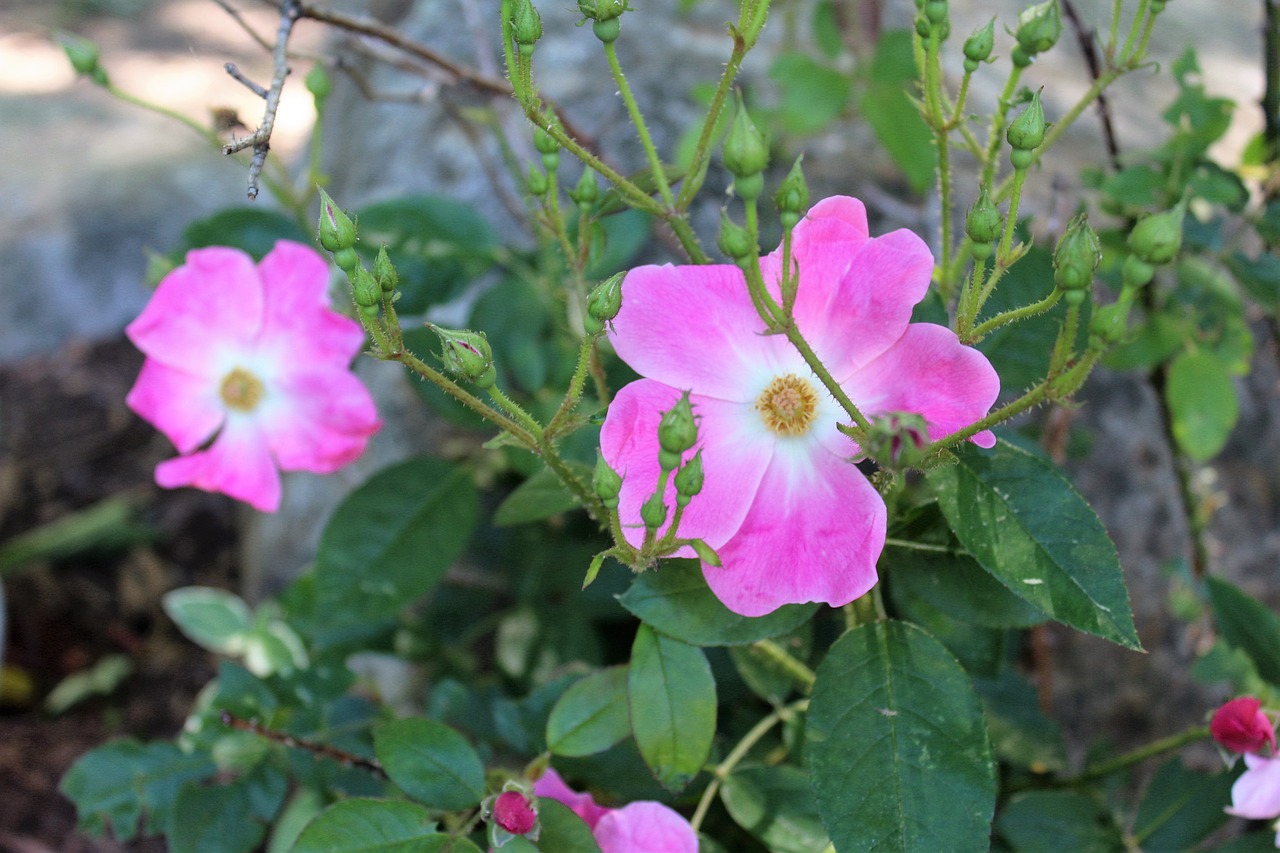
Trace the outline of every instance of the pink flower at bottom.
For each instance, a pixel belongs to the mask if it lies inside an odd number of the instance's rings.
[[[852,463],[862,450],[835,427],[848,418],[784,335],[767,335],[737,266],[664,266],[637,267],[624,278],[622,304],[610,337],[619,356],[644,377],[622,388],[609,408],[600,439],[603,457],[623,478],[619,509],[627,539],[637,547],[643,540],[640,506],[654,493],[659,476],[657,427],[661,416],[688,390],[699,429],[699,442],[685,458],[701,448],[706,484],[686,509],[678,530],[680,537],[701,539],[717,552],[723,567],[702,564],[709,587],[728,608],[747,617],[766,614],[785,604],[819,601],[839,607],[868,591],[877,580],[875,566],[886,536],[886,508],[878,493]],[[852,197],[831,197],[815,205],[793,231],[792,256],[799,269],[794,316],[800,332],[840,387],[867,418],[899,412],[920,414],[933,441],[983,418],[998,395],[999,379],[987,359],[940,325],[909,322],[914,306],[928,293],[934,259],[921,239],[904,229],[871,239],[863,204]],[[780,249],[760,261],[765,280],[778,300],[782,261]],[[994,445],[994,435],[984,430],[971,439],[984,448]],[[674,507],[675,488],[668,484],[667,504]]]
[[[348,368],[364,341],[360,324],[331,310],[328,301],[329,266],[320,255],[303,244],[281,241],[256,265],[246,253],[226,246],[197,249],[163,279],[140,316],[125,329],[129,339],[148,357],[126,401],[130,408],[166,435],[181,455],[156,467],[156,482],[163,487],[191,486],[227,494],[266,512],[277,510],[281,498],[280,469],[329,473],[355,460],[380,425],[370,393]]]
[[[1232,789],[1232,806],[1225,808],[1228,813],[1249,819],[1266,820],[1280,817],[1280,758],[1266,758],[1247,753],[1244,758],[1247,769],[1234,783]]]
[[[535,785],[534,792],[537,796],[556,800],[566,805],[589,826],[602,853],[698,853],[698,839],[690,824],[679,814],[663,804],[651,801],[636,801],[616,810],[598,806],[590,794],[576,792],[567,785],[554,769],[548,769]]]

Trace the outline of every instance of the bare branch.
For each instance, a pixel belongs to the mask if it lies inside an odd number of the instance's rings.
[[[244,85],[259,97],[264,99],[268,96],[268,91],[258,84],[248,78],[240,72],[235,63],[229,62],[224,64],[224,70],[233,78]]]
[[[1062,0],[1062,8],[1072,26],[1085,59],[1092,81],[1096,82],[1101,75],[1101,67],[1094,39],[1094,33],[1084,26],[1071,0]],[[1099,92],[1096,103],[1110,165],[1117,171],[1121,168],[1119,146],[1113,123],[1108,101],[1105,92]]]

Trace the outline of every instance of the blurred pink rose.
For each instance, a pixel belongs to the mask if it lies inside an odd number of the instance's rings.
[[[671,808],[653,801],[637,801],[615,810],[598,806],[590,794],[572,791],[553,769],[548,769],[535,785],[534,791],[537,796],[556,800],[566,805],[588,824],[602,853],[698,853],[698,837],[688,822]]]

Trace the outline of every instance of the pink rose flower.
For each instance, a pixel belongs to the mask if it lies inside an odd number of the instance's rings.
[[[130,408],[166,435],[181,455],[156,467],[156,483],[167,488],[189,485],[235,497],[264,512],[276,511],[282,495],[278,470],[334,471],[357,458],[380,425],[370,393],[348,368],[365,337],[358,323],[331,310],[328,300],[329,267],[322,257],[305,245],[282,241],[256,267],[247,253],[224,247],[197,249],[162,280],[142,314],[125,329],[129,339],[147,356],[138,379],[126,398]]]
[[[1225,809],[1228,813],[1249,819],[1264,820],[1280,817],[1280,758],[1267,758],[1247,753],[1244,758],[1247,769],[1234,783],[1232,789],[1232,805]]]
[[[835,426],[848,418],[783,335],[768,335],[751,302],[741,271],[733,266],[662,266],[635,268],[624,280],[622,305],[610,337],[620,357],[644,377],[621,389],[610,407],[600,438],[603,457],[623,478],[619,509],[628,540],[638,547],[644,539],[639,507],[654,493],[659,475],[657,428],[660,417],[688,389],[699,428],[699,442],[686,456],[702,448],[706,484],[685,510],[679,536],[702,539],[716,551],[724,567],[702,566],[710,588],[729,609],[746,616],[764,615],[785,604],[817,601],[840,606],[864,594],[877,580],[875,565],[886,538],[886,508],[878,493],[852,463],[861,449]],[[933,267],[932,255],[921,239],[904,229],[870,239],[863,203],[844,196],[820,201],[794,229],[792,251],[800,273],[794,320],[814,352],[866,417],[906,411],[923,416],[933,441],[984,417],[999,393],[999,379],[987,359],[940,325],[909,322],[913,307],[927,294]],[[760,262],[776,300],[782,261],[779,249]],[[984,430],[971,439],[984,448],[994,445],[994,435]],[[674,506],[674,487],[668,486],[668,505]]]
[[[637,801],[615,810],[598,806],[590,794],[573,791],[553,769],[548,769],[535,785],[534,791],[537,796],[556,800],[566,805],[589,826],[602,853],[698,853],[698,839],[690,824],[679,814],[663,804],[651,801]]]
[[[1271,721],[1261,709],[1261,701],[1252,697],[1240,697],[1224,703],[1215,713],[1210,724],[1210,731],[1214,740],[1227,750],[1241,754],[1258,753],[1264,745],[1269,744],[1273,753],[1276,748],[1276,735]]]

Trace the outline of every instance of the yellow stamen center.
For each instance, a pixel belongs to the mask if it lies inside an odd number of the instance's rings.
[[[817,392],[811,382],[792,373],[773,379],[757,399],[755,406],[767,428],[779,436],[798,436],[806,433],[816,418],[819,400]]]
[[[263,398],[265,391],[262,381],[252,373],[237,366],[225,376],[220,387],[220,396],[228,408],[242,412],[252,412]]]

